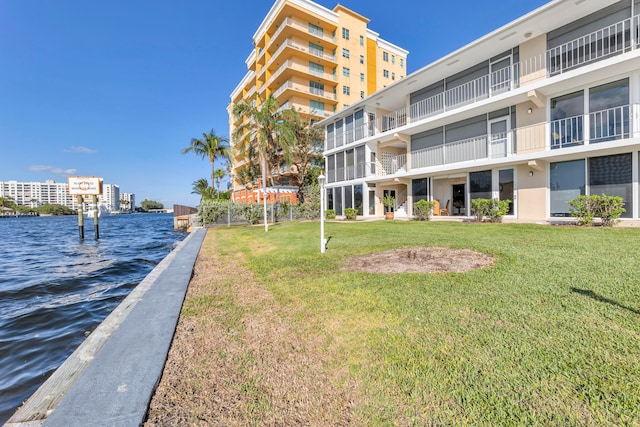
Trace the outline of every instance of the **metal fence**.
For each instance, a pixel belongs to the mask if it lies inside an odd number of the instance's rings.
[[[250,225],[263,223],[264,219],[264,207],[262,203],[205,202],[198,207],[198,220],[200,225],[209,227],[216,226]],[[319,220],[320,216],[320,206],[316,203],[302,203],[298,204],[280,203],[269,203],[267,206],[267,222],[272,223],[311,220]]]

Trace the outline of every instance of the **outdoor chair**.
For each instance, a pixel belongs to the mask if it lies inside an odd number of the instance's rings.
[[[440,217],[441,216],[443,215],[448,216],[449,214],[450,200],[447,200],[446,205],[444,209],[438,209]]]

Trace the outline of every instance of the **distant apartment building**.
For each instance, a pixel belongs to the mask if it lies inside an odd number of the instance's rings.
[[[473,214],[472,201],[478,198],[494,198],[511,201],[506,220],[544,222],[557,221],[570,216],[569,201],[578,196],[604,194],[623,197],[625,205],[624,219],[640,219],[640,4],[633,0],[555,0],[498,29],[320,122],[325,130],[326,187],[327,207],[342,216],[346,208],[356,208],[361,216],[382,216],[385,209],[382,202],[385,196],[393,196],[395,216],[413,218],[413,205],[423,199],[436,202],[435,215],[463,219]],[[455,16],[443,17],[455,24]]]
[[[17,205],[26,206],[33,208],[47,204],[58,204],[73,209],[77,209],[78,205],[75,197],[70,195],[68,189],[68,183],[58,183],[52,180],[48,180],[44,182],[20,182],[11,180],[9,181],[0,181],[0,197],[12,199]]]
[[[120,204],[120,210],[124,212],[131,212],[135,211],[135,194],[131,193],[124,193],[124,192],[120,194],[120,200],[122,201]]]
[[[321,120],[368,96],[377,90],[402,79],[406,75],[408,51],[379,38],[379,34],[368,28],[369,19],[339,4],[332,11],[310,0],[277,0],[273,5],[253,36],[254,48],[246,60],[248,71],[230,96],[229,115],[229,135],[233,135],[234,131],[247,118],[235,118],[232,113],[232,106],[243,100],[249,102],[259,96],[262,100],[273,95],[282,109],[295,108],[306,123]],[[256,192],[252,190],[247,191],[234,179],[234,199],[238,201],[256,201]],[[231,164],[232,177],[237,176],[236,169],[245,165],[245,159],[237,152]],[[285,184],[295,185],[295,182],[285,180]]]
[[[112,184],[103,184],[102,194],[98,198],[100,203],[104,204],[105,207],[110,211],[119,211],[120,207],[120,190],[118,185]]]
[[[14,201],[17,205],[26,206],[33,208],[47,204],[58,204],[75,210],[78,209],[77,197],[69,195],[68,182],[59,183],[52,180],[48,180],[44,182],[20,182],[11,180],[9,181],[0,181],[0,197],[5,198],[9,198]],[[115,211],[119,210],[120,194],[118,185],[110,184],[103,184],[103,194],[98,197],[99,202],[104,204],[111,211]],[[90,209],[91,203],[91,197],[85,197],[83,207],[84,210]],[[131,207],[135,206],[135,196],[131,193]]]

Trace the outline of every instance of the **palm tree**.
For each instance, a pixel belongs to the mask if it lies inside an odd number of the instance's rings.
[[[208,182],[205,177],[197,180],[192,183],[193,187],[192,195],[193,194],[197,194],[201,196],[201,201],[206,198],[210,198],[205,196],[210,195],[209,186]]]
[[[204,158],[209,158],[211,165],[211,178],[213,184],[215,171],[215,161],[218,159],[222,159],[229,160],[230,156],[229,142],[228,138],[219,136],[216,135],[214,130],[212,128],[211,132],[204,132],[202,135],[202,139],[192,138],[191,141],[191,145],[182,149],[182,155],[191,152]]]
[[[223,169],[219,168],[214,170],[215,181],[218,188],[218,194],[220,194],[221,190],[221,181],[226,175],[226,171]]]
[[[248,119],[243,124],[236,128],[233,135],[238,153],[244,156],[249,164],[254,162],[257,155],[261,170],[263,191],[265,231],[268,231],[266,200],[266,185],[268,175],[273,186],[274,180],[269,163],[269,159],[280,158],[290,165],[292,159],[291,148],[296,145],[295,133],[290,124],[297,113],[293,110],[287,110],[279,111],[279,106],[276,99],[272,96],[263,101],[257,94],[255,99],[251,102],[241,101],[233,106],[232,111],[234,116],[238,119],[245,117]],[[278,179],[280,176],[279,159],[276,164]]]

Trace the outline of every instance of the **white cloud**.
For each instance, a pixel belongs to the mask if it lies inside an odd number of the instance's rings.
[[[97,151],[95,150],[87,147],[79,146],[71,146],[73,147],[64,150],[65,152],[82,153],[94,153]]]
[[[66,169],[50,166],[40,165],[29,166],[29,170],[37,172],[50,172],[54,174],[61,175],[74,175],[78,170],[74,168],[70,168]]]

